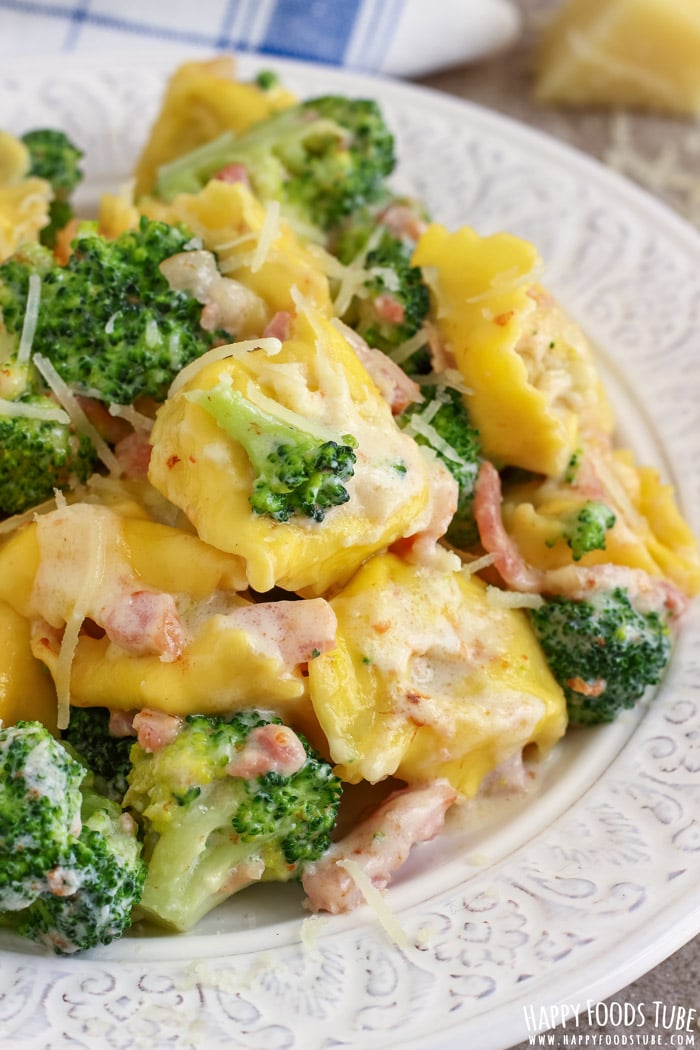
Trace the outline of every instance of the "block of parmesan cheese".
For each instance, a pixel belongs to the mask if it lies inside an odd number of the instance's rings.
[[[537,101],[582,106],[620,106],[689,114],[700,114],[700,0],[565,0],[543,33],[537,53],[534,92]]]

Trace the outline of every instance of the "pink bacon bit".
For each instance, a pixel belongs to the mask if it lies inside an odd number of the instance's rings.
[[[138,714],[138,710],[133,710],[125,711],[116,709],[110,710],[108,727],[110,735],[119,738],[123,738],[137,735],[133,724],[135,716]]]
[[[300,739],[292,729],[284,725],[270,724],[253,728],[240,751],[236,753],[226,767],[226,773],[231,776],[249,779],[271,772],[276,772],[285,777],[293,775],[303,767],[306,761],[306,752]]]
[[[114,449],[115,455],[125,477],[137,479],[143,479],[147,477],[151,454],[152,450],[148,433],[143,430],[133,431],[118,442]]]
[[[152,709],[143,709],[136,714],[133,719],[133,728],[136,732],[138,743],[145,752],[155,753],[161,750],[175,740],[182,726],[182,718]]]
[[[98,621],[107,634],[110,640],[133,655],[157,654],[162,660],[173,661],[180,655],[184,644],[184,638],[174,598],[169,593],[141,590],[124,593],[103,608]]]
[[[534,592],[541,592],[544,580],[543,574],[530,567],[524,560],[512,538],[508,534],[503,524],[501,510],[501,488],[500,477],[494,465],[485,459],[481,465],[475,487],[473,510],[481,542],[486,552],[494,555],[494,566],[507,586],[515,591]]]
[[[379,349],[370,347],[364,339],[355,331],[341,322],[335,321],[335,327],[339,330],[356,354],[360,361],[391,408],[393,415],[397,415],[411,404],[423,400],[419,385],[405,373],[403,369]]]
[[[429,226],[420,213],[419,205],[398,201],[390,203],[379,215],[377,221],[398,239],[406,239],[416,242]]]
[[[250,188],[250,181],[247,168],[243,163],[230,163],[218,171],[214,176],[214,180],[230,183],[242,183],[248,188]]]
[[[393,296],[385,292],[374,298],[372,301],[376,314],[379,320],[399,324],[403,324],[405,317],[405,311],[401,302]]]
[[[263,338],[274,337],[283,342],[289,338],[291,331],[293,316],[289,311],[277,311],[267,324],[263,332]]]
[[[364,901],[350,874],[337,863],[350,860],[360,865],[375,887],[381,891],[387,886],[392,876],[406,860],[414,844],[430,841],[443,830],[446,812],[457,801],[457,793],[448,781],[441,779],[422,785],[414,785],[394,792],[369,816],[362,821],[343,839],[331,846],[321,859],[306,868],[302,881],[307,897],[306,906],[314,911],[326,911],[334,914],[351,911]]]

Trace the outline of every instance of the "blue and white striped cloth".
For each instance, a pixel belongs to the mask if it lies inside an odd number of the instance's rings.
[[[509,0],[74,0],[0,0],[0,57],[17,59],[34,54],[69,52],[95,53],[152,50],[156,47],[201,48],[214,51],[245,51],[321,62],[390,75],[411,76],[466,62],[507,45],[516,35],[520,24],[517,10]]]

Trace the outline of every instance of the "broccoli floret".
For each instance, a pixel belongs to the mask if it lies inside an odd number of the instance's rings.
[[[131,923],[131,910],[139,899],[145,875],[135,823],[117,804],[99,795],[94,789],[91,774],[38,722],[20,722],[0,730],[0,910],[3,920],[21,935],[63,954],[88,949],[117,939]]]
[[[273,70],[261,70],[255,77],[254,82],[261,90],[266,91],[279,87],[281,82],[278,73]]]
[[[29,174],[42,178],[51,184],[54,196],[49,209],[49,224],[40,233],[41,243],[51,248],[55,246],[57,233],[67,225],[74,215],[71,197],[84,176],[79,164],[84,155],[83,151],[74,144],[64,132],[56,129],[37,129],[23,134],[22,139],[29,151],[30,159]]]
[[[368,344],[390,354],[395,348],[411,339],[421,328],[429,312],[429,292],[419,268],[411,265],[412,247],[386,230],[376,227],[373,234],[368,229],[366,241],[351,227],[338,242],[337,249],[338,258],[345,263],[357,262],[367,274],[362,287],[354,297],[342,319],[362,336]],[[404,366],[408,372],[420,371],[417,358]],[[361,247],[357,253],[358,235]]]
[[[188,715],[175,739],[153,754],[135,746],[132,753],[134,767],[125,801],[143,821],[148,871],[140,908],[146,916],[163,925],[182,930],[191,928],[201,917],[242,887],[261,877],[268,881],[298,880],[306,863],[316,860],[327,848],[340,800],[341,786],[331,769],[301,737],[307,760],[297,771],[287,775],[272,770],[248,777],[233,775],[226,770],[247,745],[255,749],[256,733],[271,725],[282,727],[280,721],[255,711],[241,711],[229,719],[212,716]]]
[[[638,612],[625,589],[617,588],[611,591],[599,591],[583,602],[557,596],[530,612],[530,618],[552,672],[565,693],[570,721],[574,724],[587,725],[613,721],[622,709],[631,708],[650,686],[658,683],[670,658],[671,642],[667,618],[656,612]]]
[[[286,215],[304,230],[326,231],[336,226],[348,215],[382,195],[385,178],[392,172],[395,162],[393,138],[375,101],[334,96],[325,96],[304,101],[257,123],[237,138],[229,132],[159,168],[155,191],[157,196],[169,200],[181,192],[196,193],[213,177],[231,165],[243,165],[255,195],[263,201],[279,200]]]
[[[587,501],[578,509],[570,512],[562,518],[562,535],[572,552],[573,559],[578,562],[586,553],[596,550],[606,550],[606,532],[615,525],[616,516],[606,504],[598,501]]]
[[[69,726],[63,731],[62,739],[68,742],[79,757],[94,775],[96,788],[106,797],[120,802],[127,790],[127,777],[131,769],[130,753],[134,740],[132,736],[116,737],[110,733],[109,724],[110,720],[109,711],[104,708],[89,708],[71,707]]]
[[[351,435],[343,435],[341,444],[332,440],[323,440],[258,408],[231,386],[221,383],[211,389],[190,391],[185,396],[208,411],[229,436],[242,445],[250,461],[255,477],[250,498],[251,507],[256,514],[268,516],[278,522],[286,522],[294,515],[306,516],[316,522],[323,521],[329,508],[347,502],[350,496],[342,483],[354,474],[356,440]]]
[[[33,418],[27,415],[7,415],[0,403],[0,511],[6,514],[19,513],[51,497],[55,489],[64,489],[76,482],[83,482],[93,473],[97,460],[95,449],[88,437],[75,431],[71,423],[55,419]],[[27,405],[27,409],[44,410],[55,415],[58,406],[48,396],[30,396],[19,398],[15,405]]]
[[[184,365],[211,347],[213,336],[200,327],[201,305],[188,293],[172,290],[159,268],[162,260],[196,246],[187,230],[142,217],[138,230],[126,231],[112,241],[86,230],[73,241],[73,251],[66,266],[46,265],[46,259],[14,258],[0,266],[0,306],[4,330],[0,334],[18,348],[25,316],[30,275],[40,273],[41,286],[33,349],[50,360],[63,380],[77,392],[121,404],[132,403],[143,394],[162,401],[173,378]]]
[[[458,483],[458,506],[445,537],[456,547],[464,550],[474,545],[479,539],[473,510],[474,492],[481,459],[481,449],[478,430],[471,425],[468,411],[460,391],[448,385],[433,383],[420,386],[424,401],[414,403],[397,417],[398,424],[419,443],[431,447]]]

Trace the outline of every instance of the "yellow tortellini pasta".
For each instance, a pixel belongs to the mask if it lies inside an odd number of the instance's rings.
[[[2,654],[2,667],[0,671],[0,724],[7,725],[13,724],[19,720],[38,720],[55,732],[57,713],[56,694],[52,679],[41,662],[32,653],[30,623],[7,602],[0,600],[0,650]]]
[[[261,334],[267,320],[278,311],[294,312],[296,299],[300,298],[327,316],[333,315],[328,279],[317,258],[298,238],[287,221],[279,218],[275,209],[262,205],[243,182],[229,183],[213,179],[198,194],[180,194],[170,205],[153,199],[140,202],[139,209],[154,218],[183,224],[202,240],[204,248],[216,253],[220,273],[239,282],[261,299],[268,312],[264,318],[252,317],[252,326],[244,323],[237,328],[237,339]]]
[[[295,96],[279,85],[264,89],[255,83],[235,79],[235,62],[229,55],[206,61],[191,61],[180,66],[169,80],[158,116],[150,131],[149,138],[136,166],[136,194],[138,198],[151,191],[159,166],[229,131],[239,134],[251,125],[294,103]]]
[[[220,549],[236,554],[245,561],[248,584],[261,593],[277,586],[306,595],[323,595],[331,586],[344,582],[369,555],[418,530],[430,514],[430,463],[413,440],[398,428],[385,401],[352,348],[329,320],[310,308],[296,315],[291,336],[274,355],[263,348],[243,351],[202,368],[169,399],[159,411],[151,437],[152,447],[149,475],[154,486],[185,513],[202,539]],[[268,516],[252,514],[249,500],[255,475],[243,446],[231,438],[202,406],[187,399],[188,390],[209,390],[223,380],[263,410],[292,420],[304,429],[338,441],[347,433],[357,441],[355,475],[346,482],[348,501],[329,510],[321,523],[297,516],[281,524]]]
[[[354,784],[364,779],[374,783],[394,774],[410,784],[445,776],[462,795],[474,796],[485,775],[532,744],[545,753],[565,732],[566,712],[563,694],[550,673],[522,610],[508,608],[491,601],[485,584],[464,572],[412,566],[389,553],[372,558],[330,602],[338,620],[337,647],[309,664],[309,687],[314,708],[340,775]]]
[[[18,139],[6,132],[0,131],[0,263],[11,255],[23,244],[36,242],[40,232],[49,222],[49,206],[53,197],[53,192],[49,183],[43,179],[27,175],[29,164],[29,154],[25,145]]]
[[[700,554],[693,534],[678,508],[672,487],[663,483],[655,468],[638,466],[630,450],[604,448],[584,453],[583,472],[589,475],[587,489],[568,484],[560,479],[534,479],[507,484],[504,489],[503,522],[526,562],[540,570],[557,569],[572,563],[572,551],[562,534],[562,522],[579,512],[587,500],[593,498],[609,507],[615,517],[614,525],[605,533],[605,547],[584,553],[579,562],[583,566],[610,563],[643,570],[652,576],[665,578],[690,597],[700,590]]]
[[[579,441],[581,429],[611,429],[612,421],[586,338],[537,283],[540,260],[534,245],[504,232],[483,238],[466,226],[452,233],[438,225],[431,225],[418,241],[412,262],[421,267],[432,294],[434,323],[463,376],[467,388],[466,399],[474,424],[479,430],[484,454],[496,462],[554,476],[562,474]]]
[[[0,623],[18,654],[8,671],[11,681],[4,691],[6,706],[16,709],[20,690],[38,676],[31,653],[48,668],[43,689],[37,693],[37,704],[49,695],[69,695],[71,704],[129,710],[147,707],[177,715],[226,712],[257,703],[314,732],[314,722],[305,692],[302,659],[284,659],[284,647],[260,630],[256,617],[245,616],[253,606],[241,593],[246,583],[241,559],[206,545],[196,535],[103,505],[77,502],[45,514],[15,532],[0,550]],[[295,602],[285,627],[292,634],[301,620],[292,614],[304,604]],[[322,616],[324,609],[313,607],[314,616]],[[20,647],[32,636],[28,652]],[[75,631],[72,647],[69,640],[72,627]]]

